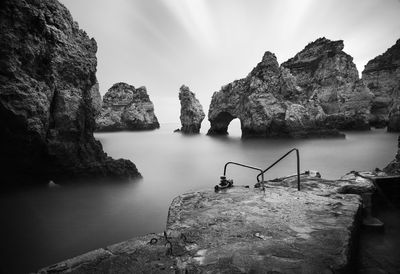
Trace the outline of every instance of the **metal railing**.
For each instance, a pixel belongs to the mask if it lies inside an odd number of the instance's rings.
[[[262,173],[264,171],[260,168],[259,168],[247,165],[242,164],[235,162],[227,162],[224,167],[224,171],[223,175],[226,176],[227,166],[231,164],[255,170],[262,172],[258,175],[262,174],[261,175],[262,179],[261,183],[263,187],[264,190],[264,174]],[[260,182],[258,178],[260,176],[257,176],[257,182]]]
[[[297,188],[300,192],[300,162],[299,151],[297,148],[293,148],[280,158],[264,170],[259,174],[257,176],[257,181],[259,181],[259,177],[261,176],[263,181],[264,179],[264,173],[265,173],[269,170],[286,157],[291,153],[294,151],[296,151],[297,161]]]

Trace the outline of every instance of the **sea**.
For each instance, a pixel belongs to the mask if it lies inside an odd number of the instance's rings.
[[[229,127],[229,136],[207,136],[205,127],[199,135],[186,135],[172,132],[180,126],[174,123],[162,124],[159,130],[134,132],[95,133],[95,137],[100,140],[105,151],[112,157],[129,159],[135,163],[144,178],[127,182],[112,181],[63,185],[51,184],[45,187],[27,187],[15,189],[3,189],[0,193],[0,273],[27,273],[89,251],[152,232],[163,232],[165,228],[169,205],[174,198],[182,193],[201,190],[213,190],[224,170],[224,165],[231,161],[264,169],[292,148],[297,148],[300,152],[300,168],[302,172],[308,170],[318,171],[326,179],[336,179],[353,170],[371,170],[384,167],[393,159],[397,150],[397,134],[389,133],[384,129],[345,132],[347,138],[293,139],[241,139],[240,124],[236,118]],[[226,176],[234,181],[234,185],[246,185],[253,186],[256,182],[257,171],[229,164]],[[271,179],[296,173],[296,154],[291,154],[268,172],[265,179]]]

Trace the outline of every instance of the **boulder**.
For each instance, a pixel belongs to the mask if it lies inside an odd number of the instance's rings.
[[[372,126],[379,127],[384,127],[388,125],[388,131],[400,131],[399,114],[398,107],[400,103],[400,38],[395,44],[384,53],[369,61],[362,72],[362,79],[375,96],[372,104],[370,121]]]
[[[222,87],[220,91],[213,94],[208,115],[211,127],[207,134],[227,134],[228,124],[237,117],[241,123],[242,137],[251,136],[277,137],[282,136],[297,137],[320,136],[344,136],[337,130],[362,129],[369,129],[369,123],[370,107],[373,95],[358,77],[358,73],[351,57],[342,51],[343,41],[331,41],[325,38],[321,38],[306,46],[300,53],[280,66],[274,54],[270,52],[265,53],[261,62],[251,71],[247,77],[233,82]]]
[[[20,180],[24,182],[46,182],[52,180],[58,183],[66,179],[109,176],[128,177],[141,176],[133,163],[127,160],[113,160],[104,153],[100,142],[96,141],[93,136],[95,125],[95,116],[99,108],[99,94],[96,73],[97,61],[96,57],[97,45],[94,39],[90,39],[84,31],[79,29],[78,24],[74,22],[68,10],[56,0],[33,1],[35,0],[19,1],[5,0],[0,3],[0,162],[3,172],[1,177],[6,178],[3,182],[15,183]]]
[[[203,109],[198,99],[196,98],[194,93],[190,91],[189,87],[183,85],[180,87],[179,98],[181,106],[181,111],[180,118],[182,127],[180,132],[188,134],[199,133],[200,131],[201,124],[205,116]]]
[[[394,160],[390,163],[384,169],[385,172],[391,175],[400,175],[400,137],[399,135],[398,142],[397,153]]]
[[[96,119],[97,131],[110,131],[133,130],[150,130],[159,128],[159,123],[154,113],[154,106],[150,99],[145,87],[140,87],[136,89],[134,86],[121,82],[113,85],[103,97],[103,102],[100,114]]]

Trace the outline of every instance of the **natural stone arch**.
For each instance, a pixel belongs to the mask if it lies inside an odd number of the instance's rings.
[[[232,113],[225,111],[221,111],[214,119],[210,119],[210,122],[211,126],[208,132],[208,135],[227,135],[228,133],[228,128],[231,121],[237,118],[240,120],[240,118],[231,114]]]

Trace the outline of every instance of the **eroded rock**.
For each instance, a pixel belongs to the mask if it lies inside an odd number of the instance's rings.
[[[391,175],[400,175],[400,137],[399,135],[398,142],[398,148],[397,153],[394,160],[390,163],[384,169],[384,171]]]
[[[340,136],[338,130],[361,129],[369,129],[370,106],[373,95],[358,77],[358,73],[351,56],[343,52],[343,42],[320,38],[307,46],[293,58],[284,63],[280,67],[273,53],[266,52],[261,62],[251,71],[247,77],[233,82],[223,87],[220,91],[213,94],[208,116],[211,124],[209,134],[227,134],[227,128],[232,119],[238,118],[241,122],[242,136],[289,136],[294,137],[323,136],[327,135]]]
[[[180,87],[179,98],[181,106],[181,111],[180,118],[182,127],[181,128],[181,133],[191,134],[200,132],[201,124],[205,116],[203,109],[198,99],[196,98],[194,93],[190,91],[189,87],[183,85]]]
[[[389,113],[388,117],[388,121],[387,130],[390,132],[400,132],[400,101],[398,98],[399,101],[395,101],[392,106]]]
[[[115,83],[103,97],[103,102],[101,111],[99,115],[96,119],[97,131],[110,131],[133,130],[149,130],[159,128],[159,123],[154,113],[154,106],[148,95],[145,87],[140,87],[136,89],[135,87],[124,83]]]
[[[343,51],[344,45],[342,40],[334,41],[324,38],[320,38],[309,44],[301,51],[292,58],[282,64],[282,66],[289,69],[291,74],[297,79],[297,83],[302,89],[307,99],[311,98],[320,104],[324,112],[327,116],[328,126],[342,130],[369,129],[369,120],[371,104],[373,95],[359,78],[357,69],[354,63],[352,57]]]
[[[368,178],[369,175],[374,176],[365,172],[364,171],[365,176],[363,176],[358,172],[349,172],[341,177],[339,180],[329,180],[322,178],[318,176],[311,176],[307,174],[301,174],[300,179],[301,190],[304,191],[310,192],[316,195],[330,197],[335,197],[336,194],[354,194],[361,195],[367,193],[374,193],[376,189],[372,180]],[[298,184],[297,176],[288,176],[286,177],[274,179],[265,183],[267,185],[288,187],[291,188],[297,188],[297,182]]]
[[[114,160],[105,154],[100,143],[94,139],[93,132],[95,125],[94,117],[98,109],[99,92],[96,77],[97,61],[96,57],[97,45],[95,39],[90,39],[84,31],[79,29],[78,24],[74,22],[68,10],[56,0],[36,1],[17,1],[7,0],[1,2],[0,17],[0,162],[3,171],[2,178],[12,178],[12,183],[20,179],[29,182],[38,180],[47,182],[52,179],[57,183],[65,179],[106,176],[136,177],[140,175],[132,162],[125,160]]]
[[[373,101],[370,120],[372,125],[378,127],[384,127],[388,125],[388,131],[400,131],[399,104],[400,106],[400,38],[395,44],[384,53],[369,61],[362,72],[362,79],[373,93],[374,93],[375,97]]]
[[[204,192],[187,193],[174,199],[170,208],[167,224],[167,233],[175,236],[184,235],[185,241],[192,244],[193,249],[189,251],[190,256],[181,258],[185,265],[200,272],[221,273],[268,273],[273,271],[281,273],[292,273],[296,272],[309,273],[323,273],[329,269],[334,272],[349,271],[349,265],[351,245],[349,241],[357,223],[359,209],[361,204],[359,198],[354,195],[337,195],[335,199],[320,196],[290,188],[280,187],[270,187],[266,189],[265,194],[259,190],[234,187],[222,193]]]

